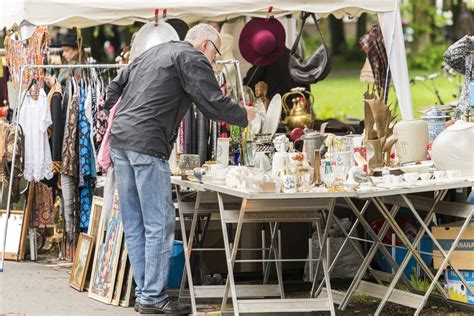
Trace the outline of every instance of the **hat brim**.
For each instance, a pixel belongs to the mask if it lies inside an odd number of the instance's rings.
[[[283,25],[275,18],[272,17],[268,19],[264,18],[254,18],[244,26],[241,32],[239,40],[239,49],[243,58],[251,64],[258,66],[263,66],[271,64],[278,60],[282,55],[285,47],[286,35]],[[276,42],[275,49],[270,53],[266,55],[262,55],[256,51],[252,44],[252,40],[256,33],[263,30],[270,31],[275,36]]]
[[[188,24],[184,21],[180,19],[176,18],[171,18],[173,19],[167,19],[166,22],[170,24],[176,31],[178,34],[180,40],[183,41],[189,29],[189,28]]]

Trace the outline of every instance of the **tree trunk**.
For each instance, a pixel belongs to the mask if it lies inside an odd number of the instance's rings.
[[[340,54],[345,50],[346,46],[345,38],[342,19],[338,19],[336,18],[332,15],[330,15],[329,20],[330,24],[331,36],[331,48],[334,55],[336,55]]]
[[[366,27],[367,21],[367,15],[368,14],[364,13],[358,18],[357,23],[357,39],[355,45],[359,47],[358,40],[367,33],[367,25]]]
[[[432,0],[418,0],[412,2],[413,8],[413,24],[414,28],[413,47],[413,53],[418,54],[424,53],[429,46],[431,42],[430,30],[432,22],[431,17],[429,11],[431,4]]]

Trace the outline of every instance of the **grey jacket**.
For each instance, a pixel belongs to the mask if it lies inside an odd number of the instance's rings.
[[[121,96],[121,101],[113,123],[110,139],[110,146],[158,157],[168,160],[176,137],[180,121],[188,110],[193,101],[201,111],[208,119],[223,121],[243,127],[248,125],[246,110],[222,94],[213,73],[212,67],[204,55],[187,42],[168,42],[151,48],[137,58],[118,75],[109,85],[107,99],[104,106],[109,111]]]

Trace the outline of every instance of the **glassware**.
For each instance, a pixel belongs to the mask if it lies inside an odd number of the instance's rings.
[[[200,157],[199,155],[189,154],[183,154],[181,155],[180,156],[178,166],[181,172],[181,174],[185,174],[193,171],[194,169],[195,168],[200,167]]]

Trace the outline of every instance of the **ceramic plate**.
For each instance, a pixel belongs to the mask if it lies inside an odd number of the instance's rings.
[[[277,130],[281,117],[282,107],[281,98],[280,94],[276,94],[272,99],[269,105],[265,118],[262,129],[262,134],[270,134],[273,136]]]
[[[406,187],[410,187],[410,185],[406,183],[400,183],[396,184],[388,183],[379,183],[381,184],[377,184],[377,186],[386,189],[397,189]]]
[[[430,167],[434,166],[432,161],[423,161],[419,163],[408,163],[401,166],[400,169],[401,170],[406,173],[426,173],[430,172]]]

